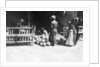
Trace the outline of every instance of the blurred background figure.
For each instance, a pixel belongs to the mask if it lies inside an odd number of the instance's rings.
[[[20,25],[21,28],[23,21],[24,23],[24,19],[20,19],[19,25]]]

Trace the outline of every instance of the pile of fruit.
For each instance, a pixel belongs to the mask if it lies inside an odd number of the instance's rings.
[[[42,35],[35,35],[34,39],[34,43],[41,46],[50,46],[52,44],[49,42],[49,38],[45,35],[44,34]],[[60,44],[64,45],[66,42],[66,38],[63,36],[59,34],[58,33],[55,37],[56,40],[56,44]]]
[[[34,43],[41,46],[50,46],[50,43],[48,39],[45,35],[35,35],[34,39]]]
[[[62,45],[66,44],[67,39],[63,36],[59,34],[57,34],[55,38],[56,38],[57,45],[58,44]]]

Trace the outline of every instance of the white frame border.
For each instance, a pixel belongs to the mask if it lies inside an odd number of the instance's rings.
[[[58,8],[54,7],[56,8],[52,7],[54,8],[2,8],[1,11],[1,43],[2,41],[1,46],[1,65],[4,66],[89,66],[89,60],[90,62],[89,53],[89,48],[90,40],[89,42],[90,38],[89,39],[90,33],[89,35],[90,31],[89,28],[90,30],[90,24],[89,26],[90,22],[89,23],[90,19],[89,17],[90,13],[90,9],[88,8],[67,8],[69,7],[65,8],[66,7],[62,8]],[[45,11],[43,10],[48,11],[83,11],[83,28],[84,26],[83,31],[84,32],[83,35],[84,33],[83,38],[83,45],[84,43],[83,50],[83,62],[6,62],[6,11]]]
[[[6,1],[4,0],[0,0],[0,7],[5,7],[6,3]]]

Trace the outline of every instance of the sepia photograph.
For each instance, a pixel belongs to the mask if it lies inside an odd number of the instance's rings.
[[[6,11],[6,61],[9,62],[82,62],[83,60],[83,11]]]

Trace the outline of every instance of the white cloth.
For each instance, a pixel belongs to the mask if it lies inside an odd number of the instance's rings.
[[[73,33],[73,29],[71,29],[69,34],[68,41],[68,45],[73,46],[74,46],[74,42],[73,39],[74,41],[73,36],[74,38]]]

